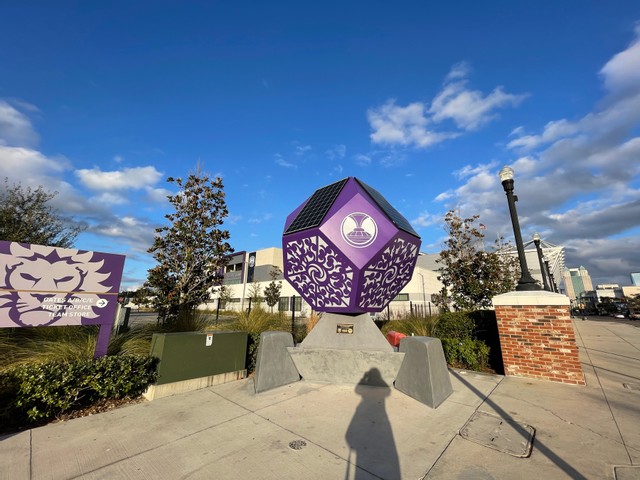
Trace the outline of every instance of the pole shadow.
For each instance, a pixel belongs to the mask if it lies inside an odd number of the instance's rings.
[[[373,368],[365,373],[355,388],[355,392],[362,397],[347,430],[345,438],[349,448],[349,452],[345,480],[352,480],[350,476],[351,465],[355,467],[355,474],[353,480],[359,480],[375,478],[390,480],[400,479],[401,475],[398,455],[390,422],[385,409],[385,400],[391,393],[391,389],[382,378],[380,372],[377,368]]]
[[[534,439],[533,448],[546,457],[574,480],[587,480],[587,478],[566,461],[558,455],[537,438]],[[510,420],[523,438],[529,435],[527,431],[518,424],[516,420],[511,417],[505,410],[500,407],[488,397],[487,397],[479,390],[455,371],[450,370],[451,374],[459,380],[471,391],[480,398],[488,405],[501,417]]]

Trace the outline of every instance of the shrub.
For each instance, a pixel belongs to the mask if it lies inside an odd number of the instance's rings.
[[[446,338],[441,339],[446,360],[449,365],[453,367],[478,371],[482,371],[487,370],[489,354],[489,347],[483,342],[479,340],[471,338],[458,339]]]
[[[19,365],[4,372],[0,379],[0,398],[12,398],[1,413],[3,420],[10,420],[15,424],[16,419],[34,422],[51,419],[60,414],[92,404],[101,399],[114,399],[139,396],[155,379],[157,360],[146,356],[120,355],[103,357],[96,360],[87,360],[83,359],[70,362],[51,361],[42,363]]]
[[[460,340],[472,337],[474,333],[475,327],[473,319],[470,316],[468,312],[446,312],[439,315],[437,323],[434,330],[434,336],[439,338],[458,339]]]

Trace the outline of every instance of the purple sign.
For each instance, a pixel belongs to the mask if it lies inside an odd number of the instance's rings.
[[[355,178],[350,177],[317,190],[309,199],[287,217],[283,239],[284,261],[284,275],[301,296],[317,311],[339,313],[379,312],[391,301],[410,280],[419,254],[420,239],[407,220],[384,199],[379,192]]]
[[[0,241],[0,328],[75,325],[101,325],[96,356],[102,351],[106,353],[105,336],[108,344],[109,330],[115,318],[118,295],[125,257],[121,255],[45,246]]]

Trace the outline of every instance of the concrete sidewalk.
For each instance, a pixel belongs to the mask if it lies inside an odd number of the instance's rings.
[[[183,479],[396,479],[530,479],[640,479],[640,322],[622,323],[574,320],[587,386],[572,386],[528,379],[451,371],[454,393],[436,411],[393,389],[312,384],[303,381],[256,395],[250,379],[126,407],[110,412],[51,425],[0,438],[0,474],[2,479]],[[460,430],[478,411],[536,428],[530,457],[520,458],[461,437]],[[510,438],[514,445],[522,439]]]

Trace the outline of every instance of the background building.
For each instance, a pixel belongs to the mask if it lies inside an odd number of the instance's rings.
[[[565,270],[565,256],[564,247],[552,244],[540,238],[540,246],[545,267],[550,273],[551,282],[555,285],[555,291],[560,291],[563,274]],[[537,250],[534,241],[532,240],[524,243],[524,248],[527,266],[533,278],[544,287],[544,282]],[[517,248],[515,246],[505,251],[506,253],[518,258]]]
[[[631,280],[631,282],[633,286],[640,286],[640,273],[632,273],[630,274]]]
[[[577,299],[585,292],[594,290],[591,278],[589,275],[587,270],[582,265],[578,268],[570,268],[565,270],[563,276],[565,293],[573,302]]]

